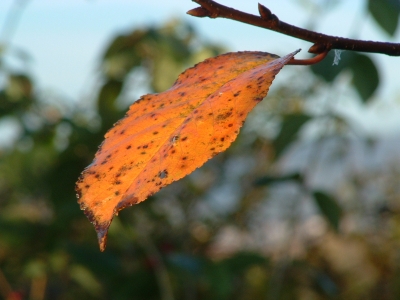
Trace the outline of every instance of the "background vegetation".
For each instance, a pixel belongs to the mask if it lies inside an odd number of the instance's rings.
[[[52,95],[38,93],[33,80],[26,72],[17,72],[5,64],[0,65],[1,76],[8,79],[0,85],[0,115],[3,127],[9,124],[18,125],[19,132],[15,139],[0,148],[0,296],[4,299],[340,299],[400,299],[400,246],[400,159],[395,147],[387,150],[380,139],[373,139],[362,132],[354,121],[342,113],[347,101],[357,101],[367,106],[379,84],[380,75],[370,55],[344,52],[338,66],[332,66],[333,55],[314,67],[294,70],[286,66],[287,78],[284,85],[277,86],[250,116],[238,139],[228,151],[219,155],[188,177],[171,185],[141,204],[121,212],[110,228],[108,248],[103,254],[99,252],[94,230],[76,203],[74,185],[80,173],[91,161],[105,133],[124,113],[135,89],[145,87],[150,93],[166,90],[184,69],[206,58],[227,51],[223,46],[206,43],[190,25],[175,20],[161,26],[135,28],[130,32],[114,37],[102,57],[98,87],[87,101],[74,106]],[[393,35],[397,28],[400,6],[397,1],[369,0],[369,12],[387,33]],[[5,60],[9,52],[1,52],[0,59]]]

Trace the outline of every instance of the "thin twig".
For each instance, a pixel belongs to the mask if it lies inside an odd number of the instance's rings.
[[[281,21],[267,8],[260,4],[258,5],[260,16],[249,14],[220,4],[211,0],[192,0],[201,6],[186,12],[190,15],[198,17],[226,18],[275,31],[293,37],[310,42],[314,44],[308,52],[318,54],[333,49],[385,54],[392,56],[400,56],[400,43],[390,43],[350,39],[346,38],[326,35],[316,32],[297,27]]]

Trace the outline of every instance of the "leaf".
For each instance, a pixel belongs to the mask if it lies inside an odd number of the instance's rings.
[[[332,82],[337,76],[339,74],[346,68],[348,67],[351,51],[350,53],[348,52],[342,53],[341,58],[337,65],[333,65],[334,59],[334,55],[335,57],[334,51],[330,51],[332,52],[329,52],[326,58],[319,63],[315,64],[310,67],[314,74],[321,76],[326,82]]]
[[[399,15],[400,11],[400,4],[398,0],[368,0],[368,8],[371,14],[376,21],[389,35],[393,36],[398,26]]]
[[[373,94],[379,85],[379,74],[377,69],[375,65],[371,59],[367,56],[362,54],[354,53],[352,59],[350,63],[350,67],[353,73],[353,84],[361,98],[365,102],[367,102]]]
[[[354,87],[360,96],[363,102],[367,102],[373,94],[379,85],[379,73],[373,61],[368,56],[354,52],[348,51],[342,54],[341,59],[337,65],[331,65],[334,60],[334,53],[329,53],[326,59],[319,63],[311,66],[311,70],[317,75],[321,76],[326,82],[332,82],[343,70],[350,70],[353,74],[353,83]]]
[[[333,198],[325,193],[319,191],[315,191],[314,190],[313,195],[318,206],[320,210],[325,217],[333,228],[337,231],[338,231],[339,226],[339,222],[342,214],[342,210],[341,208]]]
[[[99,149],[92,164],[85,169],[76,185],[80,206],[96,229],[101,251],[105,248],[107,232],[114,215],[124,208],[141,202],[167,185],[189,174],[217,154],[227,149],[236,138],[240,128],[251,109],[265,97],[275,76],[281,69],[298,51],[281,58],[268,53],[258,52],[244,52],[230,53],[211,58],[182,73],[170,89],[160,94],[151,94],[143,96],[131,106],[125,117],[116,123],[112,129],[105,135],[105,140]]]
[[[290,115],[285,115],[282,126],[280,132],[274,141],[275,152],[277,157],[279,157],[287,147],[292,143],[296,136],[298,132],[305,123],[311,119],[311,117],[307,115],[301,114],[294,114]]]
[[[271,176],[267,175],[259,178],[254,182],[254,185],[258,186],[269,185],[276,183],[280,183],[287,182],[291,181],[301,183],[303,182],[303,178],[301,174],[297,173],[286,174],[288,175],[278,176]]]

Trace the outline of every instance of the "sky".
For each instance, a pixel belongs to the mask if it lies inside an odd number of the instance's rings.
[[[160,24],[172,18],[181,18],[191,23],[205,39],[223,44],[233,51],[246,50],[259,50],[273,53],[282,56],[299,48],[303,49],[297,58],[305,58],[310,56],[306,51],[312,44],[270,31],[223,19],[196,18],[186,15],[186,11],[198,5],[188,0],[9,0],[0,0],[0,25],[3,29],[7,14],[15,3],[26,4],[22,10],[15,32],[8,34],[1,30],[0,42],[9,39],[13,49],[21,49],[31,56],[28,66],[40,90],[51,90],[75,101],[79,101],[90,89],[90,80],[96,71],[98,60],[107,44],[115,35],[136,27],[153,24]],[[318,25],[313,29],[327,34],[371,40],[400,41],[399,31],[393,39],[375,26],[371,17],[364,14],[366,10],[364,1],[360,0],[258,0],[221,0],[217,2],[257,15],[257,2],[263,3],[283,21],[299,26]],[[400,127],[400,101],[395,99],[400,93],[400,86],[397,82],[400,59],[382,55],[371,55],[379,67],[382,83],[376,97],[383,100],[355,116],[362,119],[366,114],[373,125],[378,122],[383,112],[385,116],[385,125],[378,126],[380,131],[386,131],[390,128]],[[328,14],[319,15],[315,3],[331,3]]]

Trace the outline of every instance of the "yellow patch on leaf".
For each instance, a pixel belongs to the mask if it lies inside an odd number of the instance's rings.
[[[144,95],[130,107],[125,117],[117,122],[111,130],[105,135],[105,139],[95,156],[94,162],[84,170],[76,185],[80,205],[89,219],[95,226],[101,251],[105,249],[108,229],[114,216],[124,208],[141,202],[167,185],[189,174],[217,154],[227,149],[236,138],[248,114],[266,95],[275,76],[281,69],[298,51],[281,58],[268,53],[260,52],[245,52],[229,53],[208,59],[183,72],[172,87],[163,93]]]

